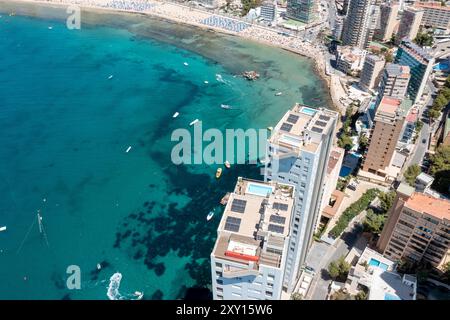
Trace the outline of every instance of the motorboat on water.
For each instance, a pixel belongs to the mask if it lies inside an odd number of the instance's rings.
[[[129,146],[128,147],[126,151],[127,154],[131,149],[133,147]]]
[[[190,65],[186,62],[182,63],[186,66]]]
[[[193,120],[190,124],[190,126],[194,125],[195,124],[200,120],[198,119]]]
[[[231,194],[230,192],[227,192],[223,198],[221,199],[220,204],[222,205],[226,205],[228,201]]]
[[[49,26],[48,29],[51,30],[54,28],[51,26]]]
[[[173,118],[176,118],[179,114],[179,112],[175,112],[173,115]]]
[[[214,215],[215,211],[214,213],[214,210],[211,210],[208,214],[206,218],[208,222],[210,220],[211,220]]]
[[[222,172],[222,168],[218,168],[216,172],[216,175],[215,175],[218,180],[221,176]]]
[[[221,108],[226,109],[231,109],[233,108],[229,105],[223,104],[221,104]]]
[[[136,297],[137,295],[137,300],[143,299],[142,298],[144,294],[144,293],[139,291],[135,291],[134,294]]]
[[[275,93],[275,96],[281,96],[282,94],[282,92],[279,92]]]
[[[206,80],[205,79],[204,84],[208,84],[210,82]]]
[[[231,166],[230,162],[227,160],[226,160],[224,164],[227,169],[229,169]]]
[[[101,264],[99,263],[97,263],[97,269],[100,270],[101,268]]]
[[[7,227],[5,226],[1,227],[0,228],[0,232],[5,231],[6,231]]]
[[[111,74],[108,78],[109,81],[111,79],[115,76],[112,75]]]

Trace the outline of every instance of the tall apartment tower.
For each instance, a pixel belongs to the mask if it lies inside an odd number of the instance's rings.
[[[360,85],[366,90],[371,90],[375,88],[378,84],[380,77],[382,71],[385,63],[385,60],[381,57],[374,55],[367,55],[364,62],[363,68],[361,72],[360,81]]]
[[[398,188],[396,198],[390,211],[377,245],[380,250],[385,256],[394,261],[405,259],[415,262],[426,261],[435,267],[439,267],[450,261],[450,201],[443,199],[439,199],[422,193],[414,192],[414,189],[407,184],[401,183]]]
[[[342,39],[343,45],[347,45],[361,48],[362,49],[366,48],[368,43],[369,18],[371,13],[370,8],[372,0],[351,0],[349,6],[347,16],[344,25],[342,35]]]
[[[363,161],[363,165],[362,170],[384,178],[390,176],[389,169],[400,134],[403,128],[404,121],[407,113],[410,107],[410,100],[402,100],[386,96],[382,98],[375,114],[373,128],[369,140],[369,146]]]
[[[380,29],[376,30],[375,37],[379,40],[385,42],[390,41],[394,32],[397,22],[399,7],[398,3],[384,3],[380,5]]]
[[[261,17],[264,21],[271,22],[275,21],[277,17],[277,3],[276,1],[268,0],[269,1],[264,1],[261,6]]]
[[[439,1],[415,1],[414,5],[416,8],[424,10],[424,14],[421,23],[423,26],[442,29],[448,31],[450,28],[450,7],[444,4],[444,5]]]
[[[287,4],[286,13],[287,17],[293,19],[306,23],[311,23],[315,18],[315,13],[317,9],[317,5],[316,0],[287,0]]]
[[[226,206],[217,231],[218,236],[211,255],[212,290],[214,300],[238,300],[242,299],[259,300],[277,300],[281,299],[282,286],[290,236],[290,227],[294,205],[294,187],[274,182],[265,183],[260,181],[238,178],[234,191],[230,196]]]
[[[293,218],[290,225],[291,231],[283,288],[289,293],[293,290],[296,281],[299,275],[299,271],[305,260],[307,251],[310,246],[320,210],[324,190],[323,186],[335,132],[335,128],[339,113],[322,108],[317,109],[297,104],[287,112],[275,127],[268,142],[265,172],[265,180],[295,185],[295,197]]]
[[[407,92],[414,103],[417,103],[420,99],[423,93],[435,60],[432,55],[408,39],[403,39],[398,49],[394,62],[401,65],[409,66],[410,70],[411,76],[408,86]]]
[[[402,99],[406,97],[407,90],[410,78],[410,67],[392,63],[387,63],[383,72],[379,87],[379,93],[380,101],[383,96],[388,96],[393,97],[398,99]]]
[[[397,44],[401,43],[401,40],[405,38],[412,40],[415,39],[419,30],[424,11],[418,9],[412,8],[408,8],[403,10],[402,17],[399,24],[396,40]]]

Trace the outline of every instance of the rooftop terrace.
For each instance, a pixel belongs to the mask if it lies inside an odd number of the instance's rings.
[[[227,260],[244,264],[250,269],[257,269],[260,264],[276,267],[280,266],[285,237],[289,236],[289,228],[293,203],[294,187],[273,182],[266,183],[254,180],[239,178],[234,190],[230,197],[218,228],[218,238],[213,252],[214,256]],[[276,249],[267,251],[268,248]]]
[[[322,140],[323,135],[334,129],[334,119],[336,119],[338,114],[336,112],[322,108],[316,109],[303,105],[297,104],[285,114],[275,127],[269,140],[270,144],[275,144],[297,153],[304,150],[314,153],[316,152]]]

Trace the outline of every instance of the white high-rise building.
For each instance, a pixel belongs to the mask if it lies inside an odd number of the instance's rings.
[[[293,218],[290,224],[290,240],[287,252],[286,268],[283,283],[283,289],[291,294],[299,275],[299,271],[305,260],[307,251],[310,246],[320,211],[324,190],[323,185],[334,137],[338,113],[324,108],[317,109],[297,104],[287,112],[275,127],[268,142],[265,172],[265,180],[295,185],[295,197]]]
[[[212,287],[214,300],[277,300],[281,299],[282,287],[288,248],[290,240],[290,227],[294,203],[295,188],[293,186],[272,182],[267,183],[260,181],[238,178],[234,191],[230,196],[226,206],[217,231],[218,235],[211,257]]]

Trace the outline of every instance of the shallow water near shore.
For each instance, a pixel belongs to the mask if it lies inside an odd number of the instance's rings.
[[[296,102],[328,107],[327,93],[323,83],[314,72],[311,61],[288,52],[232,37],[138,15],[82,11],[82,30],[69,30],[65,27],[65,8],[0,1],[0,145],[0,182],[0,226],[6,225],[8,230],[0,233],[0,299],[106,299],[110,277],[116,272],[121,272],[120,295],[131,299],[135,291],[144,291],[144,299],[168,299],[183,298],[188,288],[210,286],[209,256],[214,243],[221,210],[218,206],[221,197],[233,188],[238,176],[261,178],[255,165],[235,165],[218,180],[213,177],[217,166],[176,166],[170,162],[170,152],[175,143],[170,141],[172,130],[189,127],[189,123],[197,118],[203,121],[204,128],[265,128],[273,125]],[[68,290],[66,286],[68,265],[78,265],[81,270],[81,290]],[[245,70],[257,70],[262,76],[258,81],[250,82],[237,75]],[[40,208],[48,245],[39,233],[36,216]],[[206,216],[213,207],[218,207],[213,219],[207,223]],[[222,103],[233,105],[235,110],[220,109]],[[216,74],[221,75],[225,82],[216,81]],[[176,119],[171,118],[174,112],[181,113]],[[15,16],[7,15],[14,10]],[[283,95],[275,96],[281,90]]]

